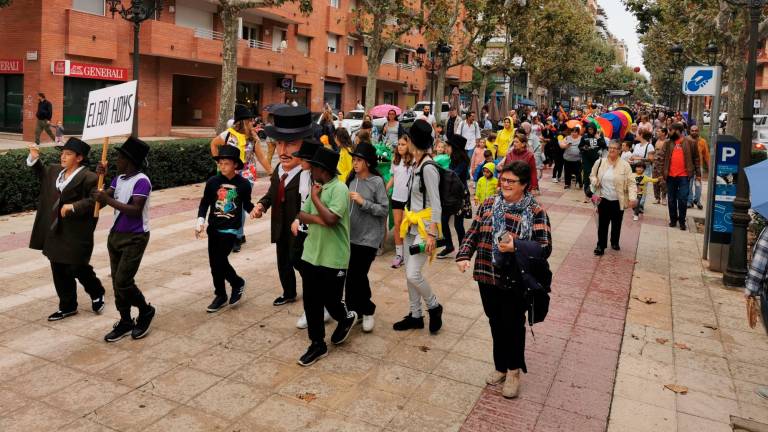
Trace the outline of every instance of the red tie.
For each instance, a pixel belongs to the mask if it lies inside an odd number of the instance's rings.
[[[278,187],[275,208],[280,209],[282,205],[285,200],[285,181],[288,176],[288,173],[284,173],[280,178],[280,182]]]

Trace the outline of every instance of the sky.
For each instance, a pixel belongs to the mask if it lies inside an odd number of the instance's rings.
[[[639,66],[643,74],[648,75],[643,64],[642,53],[642,49],[636,31],[637,22],[634,16],[630,12],[626,10],[621,0],[597,0],[597,3],[606,11],[608,30],[619,39],[623,39],[628,49],[627,65],[631,67]]]

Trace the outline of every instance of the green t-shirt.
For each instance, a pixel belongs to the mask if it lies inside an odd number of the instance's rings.
[[[307,237],[304,244],[302,259],[312,265],[335,269],[347,269],[350,256],[350,248],[349,191],[346,185],[338,180],[338,176],[323,185],[320,198],[322,203],[333,213],[340,217],[338,223],[332,227],[328,227],[316,224],[310,224]],[[314,215],[319,215],[310,196],[302,206],[302,211]]]

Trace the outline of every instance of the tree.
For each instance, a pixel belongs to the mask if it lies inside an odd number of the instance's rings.
[[[287,1],[299,1],[302,13],[307,14],[311,12],[312,8],[311,0],[208,0],[219,5],[219,13],[223,26],[222,71],[222,84],[218,118],[216,129],[217,133],[226,129],[226,123],[231,117],[234,108],[236,97],[237,69],[238,69],[237,60],[238,18],[241,12],[246,9],[260,7],[271,7],[281,5]]]
[[[377,82],[378,73],[387,51],[399,44],[402,37],[413,28],[417,28],[422,21],[422,17],[408,6],[404,0],[360,0],[353,16],[357,34],[362,35],[367,45],[368,50],[366,62],[368,67],[366,81],[365,107],[369,109],[376,105]]]
[[[13,0],[0,0],[0,8],[3,8],[11,5],[12,1]]]

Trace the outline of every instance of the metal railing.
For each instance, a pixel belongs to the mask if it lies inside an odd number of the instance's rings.
[[[215,40],[219,40],[219,41],[223,40],[223,33],[211,30],[199,28],[195,28],[194,37]]]

